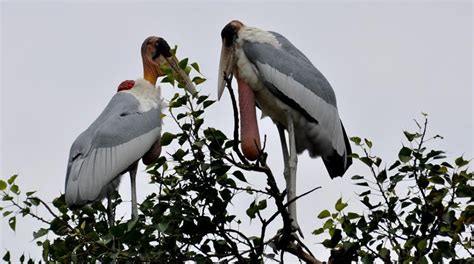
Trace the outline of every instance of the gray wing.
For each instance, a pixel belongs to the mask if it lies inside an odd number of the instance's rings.
[[[65,187],[66,202],[69,206],[76,205],[81,205],[104,197],[104,190],[131,165],[142,157],[161,136],[161,110],[159,106],[146,112],[139,111],[139,101],[130,93],[119,92],[114,96],[101,114],[88,129],[83,132],[74,142],[70,150]]]
[[[280,43],[281,47],[277,48],[269,44],[253,42],[244,42],[243,48],[246,55],[256,68],[260,77],[263,81],[266,87],[271,93],[282,101],[301,113],[308,121],[318,124],[318,131],[314,133],[317,140],[322,140],[329,141],[332,148],[340,156],[344,156],[348,153],[342,126],[338,113],[336,100],[334,92],[328,81],[311,63],[307,58],[286,39],[282,36],[276,33],[272,33]],[[319,143],[315,145],[327,145]]]
[[[269,31],[277,40],[281,45],[283,50],[284,50],[295,57],[299,58],[307,63],[312,65],[312,64],[308,58],[298,49],[293,45],[290,41],[280,34],[276,32]]]

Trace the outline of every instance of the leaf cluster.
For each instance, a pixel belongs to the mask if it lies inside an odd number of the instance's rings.
[[[417,122],[418,132],[403,132],[407,142],[400,150],[397,159],[387,168],[382,159],[370,153],[373,145],[371,140],[354,137],[350,140],[362,150],[362,154],[353,154],[353,158],[357,159],[369,169],[369,175],[356,175],[351,178],[363,191],[358,194],[360,201],[366,209],[363,214],[343,211],[347,204],[340,199],[335,204],[336,211],[332,213],[328,210],[324,210],[317,217],[321,219],[326,219],[323,226],[312,232],[317,236],[327,231],[331,237],[323,241],[324,246],[333,250],[332,255],[333,260],[358,260],[364,263],[372,263],[377,259],[389,264],[395,261],[402,263],[428,263],[428,259],[435,263],[441,263],[445,259],[450,259],[452,263],[462,263],[467,256],[473,257],[474,252],[471,247],[472,238],[468,234],[470,225],[474,219],[474,208],[472,204],[474,200],[473,173],[468,168],[469,161],[461,156],[450,162],[443,151],[428,148],[429,141],[440,139],[439,135],[427,139],[427,130],[428,120],[424,115],[424,124]]]

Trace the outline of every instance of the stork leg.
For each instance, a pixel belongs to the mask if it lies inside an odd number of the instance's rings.
[[[284,175],[285,179],[289,179],[289,166],[288,161],[289,163],[289,158],[288,149],[285,136],[285,129],[281,124],[277,124],[278,132],[279,132],[280,140],[282,148],[283,159],[284,163]]]
[[[296,178],[297,158],[294,127],[291,115],[288,114],[287,117],[288,128],[289,142],[289,154],[288,149],[286,142],[284,131],[284,127],[280,125],[277,125],[280,137],[282,148],[284,163],[284,176],[286,181],[287,189],[287,197],[289,214],[292,221],[292,226],[293,230],[298,231],[301,237],[304,237],[299,226],[297,219],[296,201],[294,200],[296,197]]]
[[[115,216],[114,212],[114,208],[112,208],[112,200],[111,195],[110,193],[107,197],[107,215],[110,229],[114,226]],[[115,251],[115,239],[113,235],[112,238],[112,251]],[[115,261],[111,262],[114,263],[115,263]]]
[[[137,195],[136,197],[136,177],[138,165],[138,162],[137,162],[131,166],[129,171],[130,175],[131,186],[131,190],[132,202],[131,200],[132,206],[132,219],[134,219],[138,218]]]
[[[112,207],[112,199],[109,194],[107,197],[107,215],[110,229],[111,228],[114,226],[114,221],[115,221],[114,217],[115,217],[114,213],[114,209]]]

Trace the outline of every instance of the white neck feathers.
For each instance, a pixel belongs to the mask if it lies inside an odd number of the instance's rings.
[[[268,32],[257,28],[245,26],[243,26],[238,32],[238,42],[240,45],[244,41],[263,43],[266,43],[271,45],[275,47],[280,49],[281,45],[278,41],[274,35]]]
[[[145,112],[155,108],[159,107],[161,100],[161,91],[160,86],[156,87],[146,80],[142,78],[140,78],[135,81],[135,85],[130,90],[122,91],[131,94],[140,102],[140,112]]]

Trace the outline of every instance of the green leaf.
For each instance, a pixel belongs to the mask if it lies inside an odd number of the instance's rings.
[[[397,160],[398,161],[396,161],[389,167],[389,171],[393,170],[394,169],[400,165],[401,163],[401,162]]]
[[[173,87],[175,84],[175,79],[171,76],[170,75],[165,77],[161,80],[161,83],[170,83]]]
[[[267,201],[265,200],[261,200],[258,204],[257,208],[260,210],[262,210],[266,208],[267,206]]]
[[[232,173],[237,179],[241,180],[239,181],[247,182],[247,181],[245,177],[241,171],[235,171]]]
[[[179,67],[184,70],[186,67],[188,63],[188,58],[186,58],[182,59],[179,63]]]
[[[158,225],[158,229],[160,232],[164,232],[168,229],[169,223],[170,222],[160,222]]]
[[[12,176],[7,180],[8,184],[12,184],[14,182],[18,175],[16,174]]]
[[[197,85],[198,85],[204,82],[205,81],[207,80],[204,78],[203,78],[196,76],[198,77],[194,77],[192,80],[192,82],[193,82]]]
[[[317,217],[320,219],[323,219],[330,216],[330,212],[328,210],[324,210],[320,212]]]
[[[387,179],[387,175],[386,170],[382,170],[377,176],[376,179],[378,183],[382,183]]]
[[[390,252],[389,250],[385,248],[381,248],[379,251],[380,256],[385,260],[388,260],[390,257]]]
[[[357,137],[352,137],[349,139],[357,145],[360,145],[361,141],[361,138]]]
[[[36,191],[32,191],[30,192],[26,192],[26,196],[30,196],[35,193],[36,193]]]
[[[342,197],[338,199],[335,205],[335,209],[340,212],[341,211],[349,205],[347,203],[343,203],[342,201]]]
[[[469,161],[463,159],[462,155],[461,157],[458,157],[455,161],[456,166],[461,167],[465,166],[469,164]]]
[[[49,232],[49,230],[44,228],[40,228],[37,232],[33,232],[33,236],[35,240],[36,239],[45,235]]]
[[[10,253],[8,250],[4,256],[3,255],[3,260],[9,262],[10,260]]]
[[[205,95],[201,95],[203,96],[199,96],[196,102],[198,104],[200,104],[206,100],[209,96]]]
[[[2,191],[6,189],[7,185],[5,181],[1,180],[0,181],[0,191]]]
[[[28,201],[30,201],[33,205],[38,206],[40,203],[40,199],[36,197],[30,197],[26,199],[28,199]]]
[[[334,227],[334,220],[330,218],[331,219],[329,219],[324,223],[323,228],[324,229],[330,229]]]
[[[255,207],[255,202],[252,202],[249,207],[246,211],[246,214],[252,219],[256,217],[256,214],[258,210],[256,205]]]
[[[371,167],[373,164],[373,160],[368,157],[363,157],[359,159],[363,162],[368,166]]]
[[[10,189],[13,193],[18,194],[20,193],[18,185],[14,184],[10,187]]]
[[[403,132],[405,136],[409,142],[413,141],[414,139],[420,137],[421,135],[417,133],[412,134],[412,133],[405,131]]]
[[[356,183],[356,185],[368,187],[370,185],[366,182],[360,182]]]
[[[402,147],[398,155],[401,162],[406,163],[412,159],[412,149],[406,147]]]
[[[176,139],[176,135],[173,134],[168,132],[165,132],[161,137],[160,145],[162,146],[166,146],[170,144],[175,137]]]
[[[190,65],[196,70],[196,71],[200,73],[199,65],[195,62]]]
[[[339,242],[342,238],[342,231],[339,229],[335,229],[333,234],[330,240],[327,240],[323,241],[323,245],[327,248],[332,248],[336,247]]]
[[[371,141],[365,138],[364,137],[365,144],[370,148],[372,148],[372,144],[373,145]]]
[[[426,249],[427,245],[427,240],[425,239],[420,240],[417,244],[417,246],[416,246],[418,250],[423,251]]]
[[[127,232],[130,232],[134,226],[135,226],[138,221],[138,218],[134,218],[136,219],[132,219],[127,222]]]
[[[371,194],[371,190],[366,190],[368,191],[365,191],[359,194],[360,198],[361,197]]]
[[[429,176],[428,180],[433,183],[435,184],[439,184],[443,185],[445,182],[445,180],[441,177],[437,175],[435,175],[430,177]]]
[[[353,212],[349,212],[347,215],[347,218],[350,220],[357,219],[361,217],[359,214]]]
[[[356,153],[351,153],[349,156],[355,159],[359,159],[359,155]]]
[[[177,161],[178,161],[182,160],[185,155],[188,154],[189,150],[185,151],[183,149],[179,149],[171,156]]]
[[[359,175],[355,175],[350,178],[353,180],[357,180],[364,179],[364,177]]]
[[[324,232],[324,229],[322,228],[317,228],[319,229],[315,229],[312,233],[314,235],[318,235]]]
[[[203,104],[204,108],[206,108],[211,105],[215,103],[217,101],[211,100],[206,100]]]
[[[10,227],[14,232],[16,228],[16,217],[14,216],[10,218],[8,222]]]

